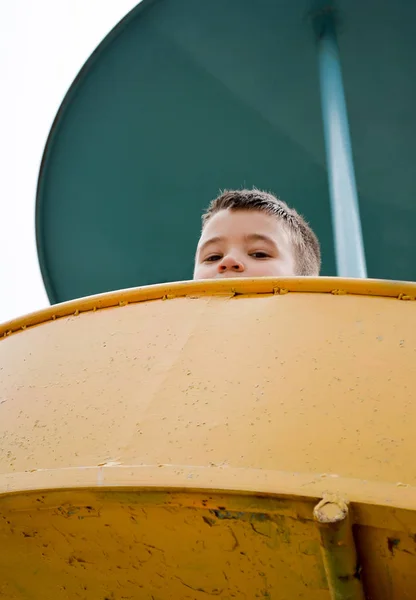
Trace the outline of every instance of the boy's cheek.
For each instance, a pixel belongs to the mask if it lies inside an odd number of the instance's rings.
[[[202,279],[206,277],[207,272],[209,272],[209,268],[208,271],[205,265],[196,265],[194,269],[193,280]]]

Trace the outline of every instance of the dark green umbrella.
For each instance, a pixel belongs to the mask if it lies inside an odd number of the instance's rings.
[[[357,267],[361,230],[359,218],[343,224],[359,203],[367,271],[370,277],[416,280],[416,144],[415,139],[416,73],[416,3],[399,0],[340,0],[335,6],[303,0],[144,0],[109,34],[86,63],[65,98],[51,130],[40,173],[37,201],[37,240],[42,272],[51,303],[109,290],[191,277],[194,250],[199,234],[201,212],[221,188],[254,186],[273,191],[304,214],[322,241],[324,275],[334,275],[340,267],[339,251],[335,263],[330,194],[333,208],[341,206],[345,214],[338,219],[337,240],[342,234],[352,250],[352,270],[340,274],[362,275]],[[349,127],[344,118],[339,56],[341,60],[357,186],[357,195],[348,145],[342,149]],[[322,108],[324,112],[330,161],[326,160]],[[333,183],[341,164],[341,183]],[[338,48],[331,26],[337,28]],[[341,131],[337,131],[337,117],[341,118]],[[328,184],[327,161],[332,168]]]

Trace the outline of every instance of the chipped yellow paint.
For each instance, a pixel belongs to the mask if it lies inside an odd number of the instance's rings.
[[[105,494],[85,492],[38,494],[33,496],[31,507],[9,510],[0,503],[3,518],[0,522],[1,535],[7,539],[7,550],[1,560],[0,589],[2,598],[90,598],[102,600],[106,598],[157,598],[204,599],[208,595],[224,598],[300,598],[304,596],[313,600],[325,600],[329,598],[320,557],[319,536],[312,521],[299,522],[273,513],[244,512],[238,504],[238,498],[231,498],[226,509],[217,505],[215,495],[209,499],[215,508],[203,507],[205,497],[197,496],[200,507],[179,505],[173,508],[141,497],[115,491]],[[296,549],[298,556],[295,562],[290,549]]]
[[[365,594],[378,600],[410,600],[416,597],[416,404],[414,400],[416,333],[415,283],[303,278],[191,282],[123,291],[66,303],[8,323],[0,328],[0,539],[0,599],[153,599],[254,598],[330,600],[331,594],[321,554],[319,529],[313,517],[314,508],[325,493],[344,497],[349,505]]]

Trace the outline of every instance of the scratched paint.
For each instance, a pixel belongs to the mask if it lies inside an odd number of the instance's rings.
[[[273,498],[233,494],[172,493],[149,491],[74,490],[4,496],[0,500],[0,534],[7,548],[0,559],[0,595],[6,600],[55,598],[59,600],[69,598],[92,599],[140,597],[202,599],[209,595],[224,598],[307,598],[313,600],[330,600],[321,554],[319,534],[313,519],[313,504],[308,500],[288,499],[281,504]],[[415,565],[415,536],[407,532],[360,525],[355,536],[361,549],[362,571],[368,590],[377,589],[376,598],[381,600],[414,598],[416,590]],[[416,526],[408,521],[409,515],[396,511],[392,522],[404,522],[407,529]],[[385,515],[380,515],[380,522],[386,522]]]
[[[286,517],[276,522],[276,515],[261,512],[262,517],[238,510],[238,498],[230,498],[221,518],[212,517],[213,512],[203,507],[203,497],[196,495],[193,499],[200,507],[180,505],[174,508],[162,505],[163,493],[156,506],[151,501],[155,494],[149,496],[110,492],[96,494],[73,491],[49,500],[44,494],[32,498],[25,510],[9,510],[8,504],[1,504],[0,533],[7,542],[7,550],[0,563],[0,596],[8,600],[22,598],[22,586],[31,593],[31,598],[74,598],[93,599],[137,597],[142,593],[162,599],[174,598],[201,599],[209,595],[225,598],[287,598],[287,593],[300,598],[305,594],[313,600],[329,600],[322,568],[318,537],[312,520],[301,522]],[[267,532],[257,530],[256,526],[266,523],[270,526]],[[257,500],[258,508],[267,509],[268,501]],[[287,540],[282,543],[282,527],[288,531]],[[308,547],[308,552],[297,552],[301,547]],[[209,526],[203,517],[213,519]],[[56,504],[59,499],[64,500],[63,504]],[[21,573],[25,573],[23,585]],[[210,501],[215,502],[215,494]]]

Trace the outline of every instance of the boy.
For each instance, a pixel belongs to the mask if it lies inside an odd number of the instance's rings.
[[[202,231],[196,252],[194,274],[194,280],[228,277],[303,276],[319,276],[321,258],[319,241],[309,226],[299,214],[273,195],[259,190],[232,190],[223,192],[219,197],[212,201],[202,219]]]

